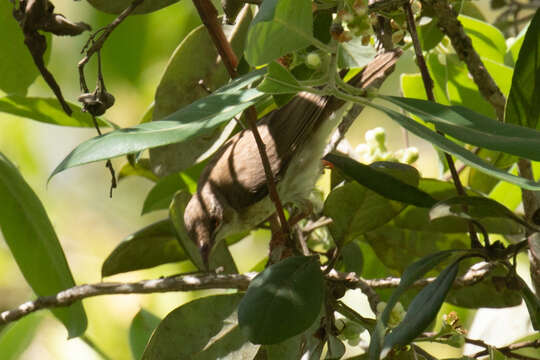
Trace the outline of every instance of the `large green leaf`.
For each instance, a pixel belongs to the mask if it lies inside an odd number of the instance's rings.
[[[357,238],[366,232],[373,230],[389,221],[399,213],[405,205],[387,199],[366,188],[355,182],[351,182],[335,189],[330,193],[326,199],[323,212],[325,216],[329,217],[334,221],[329,225],[329,229],[336,244],[343,246],[347,243]]]
[[[181,359],[204,360],[227,359],[253,359],[260,346],[250,343],[245,335],[238,326],[236,310],[243,294],[231,294],[205,297],[193,301],[179,307],[167,315],[159,325],[153,334],[145,350],[142,360],[176,360]]]
[[[538,227],[528,222],[515,214],[503,205],[492,199],[480,197],[463,196],[459,196],[441,201],[434,205],[430,211],[430,220],[447,217],[459,217],[467,219],[479,219],[493,217],[510,219],[523,226],[534,231],[538,231]]]
[[[459,261],[456,261],[442,272],[435,281],[426,286],[414,299],[408,308],[406,316],[398,326],[388,335],[385,338],[381,355],[384,357],[387,352],[395,345],[403,346],[409,343],[420,334],[434,320],[452,285],[457,275],[459,267]]]
[[[218,242],[210,252],[209,261],[209,269],[207,269],[197,246],[193,240],[189,237],[184,221],[184,215],[185,209],[192,195],[183,190],[179,190],[174,196],[169,209],[169,217],[174,226],[178,240],[183,248],[185,252],[198,269],[203,271],[212,270],[222,266],[225,273],[238,273],[235,263],[225,241]]]
[[[340,169],[343,173],[352,178],[362,185],[386,198],[399,201],[408,204],[424,207],[431,207],[436,201],[430,195],[403,181],[396,177],[377,169],[360,163],[350,158],[334,154],[328,154],[325,159]]]
[[[504,152],[540,162],[540,132],[524,127],[505,123],[491,119],[461,106],[446,106],[424,100],[398,97],[383,97],[387,100],[420,117],[425,121],[433,124],[444,133],[464,142],[481,147]]]
[[[22,354],[28,347],[32,341],[43,318],[42,314],[31,314],[23,318],[14,323],[7,325],[0,333],[0,354],[2,354],[2,360],[15,360],[20,359]]]
[[[69,154],[52,172],[51,177],[68,168],[141,151],[150,148],[187,140],[188,139],[205,133],[222,124],[263,98],[264,94],[255,89],[241,90],[259,79],[264,75],[264,71],[259,70],[237,79],[214,93],[191,104],[181,109],[160,121],[146,123],[130,128],[116,130],[104,135],[93,138],[82,143]]]
[[[497,264],[482,280],[472,285],[451,289],[445,301],[463,308],[477,309],[481,307],[494,308],[500,308],[516,306],[520,304],[522,300],[520,294],[514,289],[509,288],[506,283],[502,284],[500,280],[507,276],[508,271],[502,264]]]
[[[0,198],[1,202],[0,211],[0,227],[5,240],[26,280],[38,296],[52,295],[62,290],[75,286],[73,278],[61,246],[52,225],[40,200],[25,181],[17,169],[4,155],[0,152]],[[67,328],[69,337],[77,337],[84,333],[87,323],[87,319],[81,302],[77,302],[68,307],[51,309],[53,313]]]
[[[229,79],[229,75],[218,54],[214,44],[205,26],[201,25],[188,34],[178,46],[170,58],[156,91],[152,120],[159,120],[165,118],[169,115],[214,91],[225,84]],[[163,176],[186,169],[194,163],[202,161],[213,153],[229,136],[235,127],[237,121],[232,121],[227,125],[223,124],[212,131],[179,143],[149,150],[152,168],[157,175]],[[248,28],[253,16],[249,7],[239,15],[235,26],[224,25],[224,30],[234,52],[239,55],[243,53]]]
[[[26,97],[18,95],[8,95],[10,96],[0,97],[0,112],[2,112],[41,122],[46,123],[64,126],[89,127],[93,127],[94,125],[90,114],[82,112],[80,106],[70,103],[69,104],[73,112],[71,116],[67,115],[56,98],[48,98]],[[102,126],[108,126],[117,127],[116,125],[98,118],[98,124]]]
[[[180,173],[174,173],[161,179],[156,184],[147,195],[144,201],[142,212],[142,214],[157,210],[168,209],[171,201],[176,192],[182,189],[186,189],[187,186]]]
[[[257,14],[250,27],[248,34],[246,50],[246,59],[253,66],[258,66],[267,63],[295,50],[308,46],[313,38],[313,27],[312,4],[310,0],[265,0],[261,5]]]
[[[538,100],[540,96],[540,10],[537,10],[526,33],[516,64],[512,80],[512,85],[507,103],[505,117],[505,122],[516,124],[535,129],[539,129],[540,111],[540,103]]]
[[[488,23],[468,16],[460,15],[458,19],[462,24],[467,35],[471,38],[473,47],[481,57],[484,57],[500,63],[504,63],[504,58],[506,51],[506,44],[504,36],[499,29]]]
[[[429,210],[431,209],[409,206],[393,219],[393,223],[398,227],[405,230],[413,230],[425,232],[446,233],[464,233],[468,232],[468,221],[464,219],[456,217],[447,217],[435,219],[430,219]],[[513,220],[503,217],[491,218],[488,217],[477,220],[489,233],[508,234],[524,234],[524,228]],[[423,190],[439,201],[455,197],[457,194],[454,183],[431,179],[420,179],[419,189]],[[479,194],[469,190],[466,192],[468,196],[479,196]]]
[[[398,227],[394,222],[391,222],[363,235],[365,239],[373,249],[380,261],[395,274],[399,274],[403,272],[411,262],[435,252],[459,248],[463,249],[469,246],[470,240],[467,233],[446,233],[409,230]]]
[[[438,148],[455,156],[467,165],[474,167],[494,177],[517,185],[525,189],[536,190],[540,190],[540,184],[533,181],[512,175],[498,169],[478,157],[469,151],[411,119],[389,108],[372,103],[369,104],[371,106],[389,115],[394,120],[407,130],[428,141]],[[464,112],[471,111],[464,108],[458,108]],[[534,133],[528,132],[528,137],[534,136]],[[408,99],[406,100],[423,101],[416,99]],[[427,102],[422,103],[426,103],[438,105],[438,104]],[[392,97],[384,97],[389,100]]]
[[[87,0],[91,5],[97,9],[104,12],[114,14],[118,14],[120,13],[133,3],[133,0],[117,0],[113,1],[105,0]],[[175,3],[180,0],[153,0],[151,1],[144,1],[139,5],[135,9],[133,13],[136,14],[143,14],[155,11]]]
[[[148,268],[171,262],[177,262],[186,260],[187,256],[178,242],[173,226],[169,219],[165,219],[152,224],[130,235],[115,248],[108,256],[103,263],[101,273],[103,277],[114,275],[120,273]]]
[[[147,344],[153,332],[157,327],[161,320],[160,318],[146,310],[141,308],[141,309],[132,320],[129,331],[129,338],[130,348],[134,359],[141,359]]]
[[[322,306],[324,295],[324,285],[323,276],[318,259],[314,257],[299,257],[291,257],[269,267],[253,279],[239,307],[238,314],[240,325],[250,341],[257,344],[273,344],[281,342],[302,332],[311,326],[319,314]]]
[[[2,1],[0,4],[0,34],[0,47],[3,51],[0,60],[0,90],[8,94],[12,94],[25,95],[29,86],[31,85],[39,74],[39,72],[28,49],[24,43],[24,36],[21,29],[12,15],[14,5],[9,1]],[[46,35],[49,50],[51,46],[51,38],[50,33]],[[45,62],[48,59],[50,52],[48,49],[45,54]]]

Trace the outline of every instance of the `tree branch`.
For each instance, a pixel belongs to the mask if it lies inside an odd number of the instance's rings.
[[[418,66],[419,67],[426,94],[428,100],[432,102],[436,102],[433,90],[434,84],[425,61],[418,36],[413,12],[412,11],[410,3],[406,3],[403,7],[406,17],[408,29],[411,36]],[[453,159],[451,155],[445,152],[444,153],[445,159],[451,174],[453,182],[459,196],[467,196],[462,184]],[[471,247],[479,247],[480,245],[474,226],[471,221],[467,221],[468,229],[471,242]],[[436,130],[438,134],[444,137],[445,135],[442,131]],[[466,211],[466,206],[463,207]]]
[[[96,296],[126,294],[146,294],[166,292],[189,291],[211,289],[236,289],[241,291],[246,290],[257,273],[251,272],[244,274],[222,274],[210,273],[186,275],[179,275],[157,279],[143,280],[129,283],[107,282],[80,285],[62,291],[54,295],[40,297],[35,300],[24,303],[13,309],[0,313],[0,325],[15,321],[34,312],[45,309],[68,306],[77,301]],[[379,296],[372,290],[377,289],[394,288],[399,285],[401,279],[390,277],[383,279],[364,279],[353,273],[341,273],[333,270],[325,277],[330,281],[343,282],[350,289],[361,289],[368,297],[375,307]],[[490,263],[478,263],[470,268],[468,272],[454,282],[454,288],[458,288],[473,285],[485,278],[492,269],[494,265]],[[434,281],[435,277],[417,280],[412,287],[423,287]]]
[[[492,348],[502,353],[507,357],[513,358],[521,360],[538,360],[537,358],[531,357],[524,355],[514,353],[514,351],[525,348],[540,348],[540,339],[517,343],[512,344],[503,347],[497,348],[485,343],[484,341],[480,340],[465,338],[465,342],[484,348],[485,350],[476,353],[471,357],[478,358],[484,356],[489,355],[489,349]]]
[[[482,95],[494,108],[499,120],[503,122],[506,99],[493,79],[486,69],[480,57],[473,47],[470,37],[466,34],[462,25],[457,18],[457,15],[447,0],[422,0],[424,5],[432,8],[435,14],[437,14],[438,24],[442,32],[450,38],[452,45],[460,59],[466,64],[468,69],[479,89]]]

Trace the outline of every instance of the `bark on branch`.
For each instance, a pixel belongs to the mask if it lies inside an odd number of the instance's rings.
[[[229,289],[246,290],[257,273],[252,272],[244,274],[219,274],[211,273],[175,276],[127,283],[115,282],[105,282],[80,285],[62,291],[54,295],[40,297],[35,300],[24,303],[13,309],[0,313],[0,325],[15,321],[38,310],[68,306],[77,301],[96,296],[127,294],[146,294],[166,292],[189,291],[211,289]],[[326,277],[330,281],[344,282],[349,289],[361,289],[372,302],[373,289],[395,288],[399,285],[400,279],[391,277],[380,279],[364,279],[353,273],[339,273],[333,270]],[[474,266],[465,274],[453,283],[456,288],[472,285],[482,280],[493,268],[492,264],[483,263]],[[412,285],[415,287],[422,287],[434,281],[434,277],[419,280]]]

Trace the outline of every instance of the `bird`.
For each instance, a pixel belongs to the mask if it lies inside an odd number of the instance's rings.
[[[196,192],[189,201],[184,212],[184,223],[189,237],[197,246],[204,262],[207,267],[212,248],[220,241],[231,235],[249,230],[263,222],[275,212],[275,207],[269,196],[264,169],[252,131],[248,129],[244,129],[229,139],[213,156],[200,175]],[[313,189],[322,169],[322,158],[329,139],[341,120],[340,112],[345,102],[332,96],[322,96],[307,92],[300,92],[284,106],[269,113],[260,119],[256,125],[265,146],[271,170],[276,181],[276,189],[283,204],[293,204],[301,207],[306,205],[310,193]],[[387,51],[379,54],[355,76],[348,83],[361,89],[380,85],[381,81],[391,70],[401,53],[397,51]]]

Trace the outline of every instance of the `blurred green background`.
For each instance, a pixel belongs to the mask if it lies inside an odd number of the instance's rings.
[[[56,177],[47,185],[47,178],[53,168],[79,143],[95,135],[95,129],[67,128],[39,123],[0,113],[0,150],[18,166],[23,175],[41,199],[58,234],[77,283],[93,283],[101,280],[100,273],[102,262],[121,240],[134,231],[166,216],[165,212],[155,212],[141,217],[140,213],[144,199],[153,184],[147,180],[133,176],[123,180],[113,194],[112,200],[108,197],[110,177],[102,162],[69,170]],[[169,56],[188,32],[200,23],[191,1],[183,1],[145,16],[131,16],[113,32],[102,50],[103,70],[108,90],[116,96],[116,104],[108,112],[106,117],[123,127],[137,124],[153,100],[154,92],[167,63]],[[87,337],[112,358],[116,360],[131,359],[128,341],[129,323],[142,306],[160,317],[197,294],[170,293],[151,295],[127,295],[90,298],[83,302],[89,318]],[[30,343],[20,359],[101,359],[99,355],[80,339],[66,340],[66,330],[52,317],[43,312],[28,317],[28,329],[18,336],[27,337]],[[77,37],[54,38],[48,67],[55,76],[68,100],[75,103],[79,93],[77,64],[81,57],[80,51],[88,37],[87,33]],[[4,242],[0,243],[0,310],[8,309],[34,297],[21,275]],[[377,126],[386,128],[388,149],[395,150],[405,147],[405,137],[402,130],[380,114],[368,109],[350,131],[349,138],[352,145],[362,142],[365,131]],[[84,1],[55,0],[56,11],[75,21],[86,21],[96,30],[112,21],[115,17],[98,12]],[[248,271],[260,258],[266,251],[264,237],[236,244],[232,249],[241,271]],[[421,155],[416,165],[424,177],[438,177],[437,163],[431,146],[410,136],[410,144],[418,147]],[[179,265],[165,265],[150,270],[116,276],[106,281],[129,281],[175,274],[185,270]],[[395,73],[382,89],[385,93],[399,94],[399,73],[416,72],[411,53],[407,53],[399,63]],[[52,93],[39,77],[29,90],[29,95],[51,97]],[[95,81],[96,66],[94,60],[86,68],[87,80],[91,89]],[[126,159],[115,159],[114,164],[118,171]],[[30,329],[37,323],[36,336],[32,339]],[[484,8],[488,8],[488,1],[477,2]],[[359,295],[350,294],[351,300]]]

